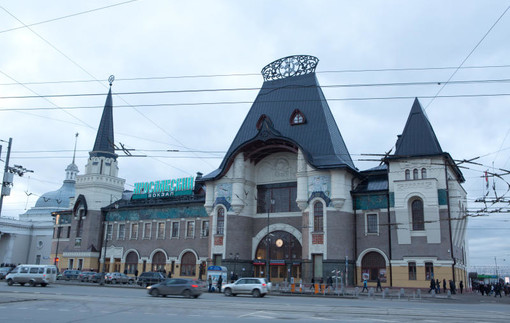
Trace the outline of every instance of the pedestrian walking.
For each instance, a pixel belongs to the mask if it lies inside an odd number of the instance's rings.
[[[363,282],[363,287],[362,292],[364,292],[366,290],[368,293],[367,283],[367,279],[364,279]]]
[[[440,284],[439,279],[436,279],[436,290],[437,294],[440,294]]]
[[[170,270],[168,273],[168,278],[172,278],[172,273]]]
[[[208,290],[209,294],[212,290],[212,279],[211,275],[209,275],[208,280],[208,286],[209,286]]]
[[[447,284],[445,279],[443,279],[443,292],[446,293],[447,293]]]
[[[463,292],[463,290],[464,286],[463,281],[460,281],[459,286],[461,295]]]
[[[311,280],[311,285],[310,289],[313,290],[315,290],[315,281],[313,277]]]
[[[430,281],[430,288],[428,292],[429,293],[433,290],[435,291],[436,290],[436,286],[435,286],[436,284],[434,279],[432,278]]]
[[[137,279],[138,275],[139,271],[138,273],[138,269],[135,269],[135,279]]]
[[[381,293],[382,292],[382,288],[380,279],[381,278],[377,277],[377,281],[376,292],[380,289]]]
[[[222,281],[222,276],[220,275],[218,279],[217,284],[218,292],[221,293],[222,282],[223,280]]]

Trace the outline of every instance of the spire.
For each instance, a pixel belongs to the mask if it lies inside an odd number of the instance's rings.
[[[92,158],[93,156],[97,157],[101,156],[116,159],[117,155],[115,154],[114,145],[113,115],[113,111],[111,89],[112,83],[114,79],[113,75],[109,77],[110,87],[105,104],[93,149],[89,154]]]
[[[399,137],[396,143],[395,157],[417,156],[421,156],[442,154],[443,152],[432,127],[427,117],[420,104],[419,100],[416,97],[412,107],[402,134]]]
[[[77,132],[75,135],[75,143],[74,147],[72,163],[68,165],[65,171],[66,171],[66,178],[64,182],[75,182],[77,173],[80,171],[75,163],[75,156],[76,152],[77,140],[79,134]]]

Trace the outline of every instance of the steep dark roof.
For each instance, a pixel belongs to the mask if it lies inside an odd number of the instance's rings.
[[[110,87],[105,104],[93,149],[89,154],[90,156],[99,157],[101,156],[116,159],[117,155],[115,154],[114,145],[113,113],[111,88]]]
[[[402,134],[398,139],[396,144],[396,148],[394,156],[399,157],[435,155],[442,154],[443,152],[432,127],[420,104],[418,99],[416,98],[412,107]]]
[[[204,177],[205,181],[214,179],[225,173],[236,154],[242,151],[243,147],[259,144],[272,142],[281,146],[284,141],[302,149],[308,163],[319,169],[338,168],[347,168],[357,172],[355,167],[316,77],[315,73],[302,75],[273,80],[265,81],[257,97],[218,169]],[[291,125],[291,117],[297,109],[304,115],[306,122],[298,125]]]

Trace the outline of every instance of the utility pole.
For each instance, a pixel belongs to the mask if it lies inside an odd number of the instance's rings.
[[[3,197],[5,196],[9,196],[10,194],[10,189],[12,184],[13,174],[9,172],[9,166],[10,154],[11,150],[12,138],[9,138],[8,145],[7,153],[6,157],[4,170],[3,179],[0,195],[0,217],[1,215],[2,208],[3,202]]]

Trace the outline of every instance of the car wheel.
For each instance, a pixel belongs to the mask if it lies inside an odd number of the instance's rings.
[[[252,296],[255,297],[260,297],[261,294],[259,290],[258,289],[254,289],[252,292]]]
[[[267,294],[261,294],[261,297],[263,297]]]
[[[225,289],[224,292],[225,296],[232,296],[233,294],[231,289],[229,288]]]
[[[36,284],[34,280],[30,280],[29,282],[29,286],[31,287],[35,287],[36,285]]]
[[[47,285],[47,283],[41,283],[42,288],[43,287],[46,287]]]
[[[12,286],[14,282],[13,281],[12,279],[8,279],[7,282],[8,286]]]
[[[156,297],[160,295],[158,290],[156,289],[152,289],[150,293],[151,296]]]
[[[20,286],[24,286],[26,284],[24,283],[20,283]]]
[[[129,280],[128,283],[129,284],[131,285],[134,284],[134,280]]]
[[[192,297],[191,296],[191,294],[190,290],[187,289],[182,292],[183,297],[188,298]]]
[[[117,280],[113,279],[115,280],[112,280],[112,284],[117,284]]]
[[[194,297],[195,299],[199,297],[201,295],[193,295],[193,299]]]

